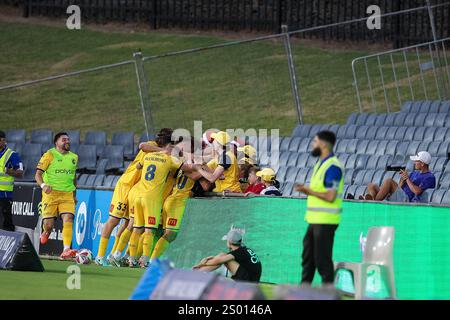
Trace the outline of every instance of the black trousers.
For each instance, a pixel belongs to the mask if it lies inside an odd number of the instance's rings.
[[[322,279],[322,283],[333,283],[334,279],[334,267],[332,259],[332,252],[335,232],[338,226],[339,225],[325,224],[310,224],[304,237],[303,242],[302,265],[302,283],[312,283],[316,269],[317,269]]]
[[[14,231],[15,229],[12,218],[12,200],[10,199],[4,198],[0,198],[0,214],[2,214],[4,219],[2,229],[9,231]]]

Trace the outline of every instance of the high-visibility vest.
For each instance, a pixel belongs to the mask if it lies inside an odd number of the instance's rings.
[[[307,206],[305,218],[306,221],[311,224],[339,224],[341,219],[342,207],[342,196],[344,181],[344,171],[340,162],[334,155],[320,165],[320,160],[314,167],[310,185],[310,189],[313,191],[322,193],[327,191],[324,181],[326,171],[333,165],[339,167],[342,171],[342,176],[337,191],[337,196],[333,202],[328,202],[317,197],[310,195],[307,198]]]
[[[14,177],[7,174],[6,171],[6,164],[11,156],[11,155],[15,152],[7,147],[4,153],[0,159],[0,191],[4,191],[9,192],[13,191],[14,183]]]

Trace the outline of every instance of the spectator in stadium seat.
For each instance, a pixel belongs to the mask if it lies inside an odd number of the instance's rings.
[[[244,192],[246,197],[250,194],[259,194],[265,189],[265,185],[266,184],[262,183],[261,178],[257,176],[257,172],[261,171],[260,170],[259,167],[253,166],[249,168],[248,179],[248,183],[249,183],[248,187],[247,187]]]
[[[270,168],[264,168],[263,170],[256,172],[256,176],[260,177],[265,187],[260,193],[261,195],[282,196],[282,194],[279,190],[276,185],[277,183],[276,176],[274,170]]]
[[[410,174],[406,171],[401,170],[400,173],[401,178],[399,184],[391,178],[385,180],[381,186],[371,183],[368,186],[368,194],[365,195],[364,200],[375,200],[380,201],[385,200],[393,202],[422,202],[426,199],[421,199],[421,194],[427,189],[435,188],[436,184],[436,180],[434,174],[429,169],[429,165],[431,162],[431,155],[425,151],[420,151],[417,155],[409,157],[414,163],[415,170]]]
[[[219,131],[221,132],[212,133],[211,135],[213,147],[216,156],[205,165],[195,165],[194,167],[205,179],[211,183],[216,183],[213,192],[228,192],[241,193],[242,191],[240,187],[238,175],[239,171],[237,159],[234,153],[234,146],[231,145],[231,139],[227,132]]]
[[[251,169],[256,166],[256,149],[250,145],[245,145],[245,146],[237,148],[238,154],[237,153],[239,168],[239,181],[241,184],[241,189],[246,190],[249,186],[249,174]]]
[[[9,231],[15,231],[15,227],[12,218],[12,203],[14,184],[14,177],[21,178],[23,175],[23,165],[18,153],[8,148],[6,140],[6,136],[4,132],[0,130],[0,212],[4,217],[2,229]]]
[[[243,245],[242,241],[243,237],[242,231],[233,228],[221,239],[227,241],[227,246],[230,251],[227,253],[221,253],[215,256],[212,256],[202,259],[200,263],[193,267],[194,270],[205,271],[210,272],[216,270],[223,265],[224,265],[231,274],[231,278],[234,280],[253,282],[259,282],[262,271],[262,266],[258,257],[254,251]]]

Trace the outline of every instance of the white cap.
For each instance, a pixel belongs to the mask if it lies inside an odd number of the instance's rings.
[[[432,159],[430,154],[428,152],[424,151],[419,151],[417,155],[413,156],[410,156],[410,159],[413,161],[420,161],[428,165],[429,164],[430,164]]]

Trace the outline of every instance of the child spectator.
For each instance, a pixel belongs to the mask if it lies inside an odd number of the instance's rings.
[[[264,191],[263,189],[260,194],[264,195],[281,196],[283,195],[275,185],[277,184],[276,177],[274,170],[270,168],[264,168],[263,170],[256,172],[256,176],[260,177],[263,182],[265,186],[265,187]]]

